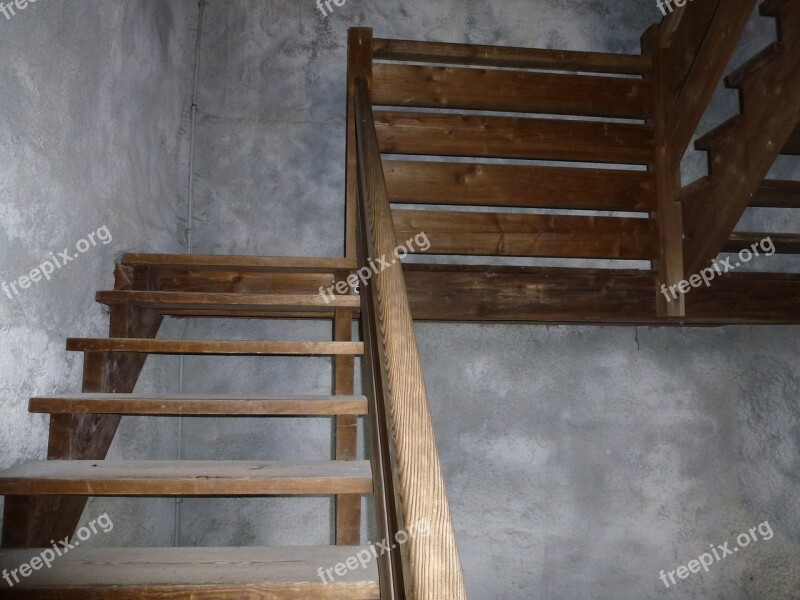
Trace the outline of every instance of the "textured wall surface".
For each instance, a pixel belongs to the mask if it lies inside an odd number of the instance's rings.
[[[188,148],[181,131],[190,99],[197,5],[189,0],[118,2],[95,0],[49,0],[29,5],[10,20],[0,19],[0,281],[12,282],[66,247],[74,255],[77,242],[105,225],[112,238],[108,244],[99,244],[14,298],[0,292],[0,467],[46,457],[48,416],[27,414],[27,399],[33,395],[80,391],[82,356],[65,353],[66,336],[107,336],[105,309],[94,303],[94,290],[111,288],[114,259],[127,249],[177,251],[182,233],[176,214],[184,214]],[[118,525],[105,541],[109,543],[171,543],[172,511],[171,501],[95,501],[88,510],[93,517],[105,509]],[[175,422],[125,419],[110,456],[120,458],[171,456],[175,455]],[[177,372],[174,358],[151,360],[143,375],[140,389],[169,390],[175,386]]]
[[[800,420],[797,328],[674,329],[419,324],[417,329],[444,467],[471,598],[640,600],[644,598],[800,599]],[[350,0],[323,18],[312,0],[208,0],[199,63],[195,252],[339,256],[342,248],[346,30],[352,26],[373,26],[376,36],[575,49],[638,51],[640,33],[661,16],[652,0]],[[0,210],[23,210],[29,197],[61,211],[44,224],[39,212],[3,229],[12,260],[2,262],[3,276],[12,277],[51,245],[57,226],[65,243],[83,236],[98,212],[120,224],[110,249],[175,247],[185,141],[178,133],[192,61],[186,55],[194,14],[188,2],[107,3],[102,21],[92,27],[102,41],[87,41],[77,75],[67,77],[34,42],[33,12],[66,5],[52,0],[1,26],[4,55],[23,47],[74,109],[66,123],[46,121],[51,112],[11,101],[16,113],[7,118],[8,81],[23,87],[31,78],[0,61]],[[92,307],[88,292],[62,274],[64,291],[41,284],[19,306],[1,303],[4,348],[12,351],[0,357],[4,395],[1,428],[4,465],[42,454],[46,419],[25,415],[24,400],[29,394],[76,388],[80,359],[64,362],[63,336],[80,331],[102,333],[101,310]],[[306,499],[205,500],[183,502],[180,525],[182,545],[327,544],[331,529],[331,501]],[[330,421],[184,419],[181,456],[187,459],[328,459],[331,451]],[[186,359],[186,392],[329,393],[331,382],[330,360],[316,359]],[[158,500],[100,505],[116,520],[115,532],[97,543],[170,544],[172,523],[169,504]],[[322,323],[195,322],[165,334],[227,339],[330,339],[330,326]],[[767,520],[775,534],[667,590],[658,577]],[[115,446],[116,457],[171,457],[175,453],[174,423],[144,428],[135,419]],[[141,36],[139,51],[153,60],[132,58],[120,50],[117,67],[131,76],[123,86],[96,55],[98,45],[124,45],[114,32],[119,19],[130,18],[139,26],[125,28],[125,36]],[[120,103],[131,95],[137,108],[89,111],[78,77],[89,90],[109,79],[116,82],[107,92]],[[51,150],[48,155],[35,141],[45,135],[88,141],[81,146],[87,170],[65,170],[77,158]],[[734,62],[740,62],[774,39],[773,22],[754,17]],[[82,271],[83,288],[107,281],[111,256],[88,255],[71,270]],[[702,127],[704,132],[738,111],[735,93],[721,89]],[[18,154],[24,148],[64,163],[37,193],[40,170]],[[159,390],[175,385],[174,362],[151,363],[144,384]],[[751,215],[751,224],[799,230],[787,213]],[[154,9],[172,14],[170,43],[164,45],[149,17]],[[687,182],[704,173],[704,154],[690,153],[684,165]],[[164,136],[150,171],[129,153],[151,147]],[[798,177],[798,162],[782,161],[776,175]],[[31,222],[43,228],[32,256],[28,248]],[[53,48],[55,12],[40,47]],[[146,507],[160,506],[157,519],[134,519]],[[55,37],[61,47],[84,47],[63,33]],[[85,14],[101,20],[97,2]],[[107,181],[114,166],[122,180]],[[126,161],[111,160],[109,154],[126,156]]]

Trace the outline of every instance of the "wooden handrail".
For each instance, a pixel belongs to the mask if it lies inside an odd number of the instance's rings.
[[[376,364],[372,364],[373,387],[380,392],[384,422],[374,434],[385,435],[384,450],[388,454],[390,473],[384,473],[384,482],[393,485],[382,500],[390,510],[381,511],[390,534],[423,529],[399,546],[393,564],[400,565],[401,572],[394,571],[393,576],[404,578],[397,597],[418,600],[466,600],[467,595],[441,467],[413,324],[409,308],[402,266],[397,260],[393,265],[373,275],[362,293],[362,304],[366,310],[367,354]],[[361,238],[360,267],[369,269],[367,258],[393,260],[397,245],[372,110],[368,80],[360,76],[356,82],[355,104]],[[382,574],[388,566],[384,560]]]

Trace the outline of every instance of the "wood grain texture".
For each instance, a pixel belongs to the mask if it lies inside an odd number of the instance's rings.
[[[252,396],[188,395],[176,396],[172,395],[144,396],[140,394],[84,394],[73,396],[34,397],[29,400],[29,411],[33,413],[68,414],[102,414],[172,416],[309,416],[364,415],[367,410],[366,397],[350,395],[328,396],[290,396],[274,397]]]
[[[210,292],[219,293],[254,294],[296,294],[300,295],[319,294],[319,289],[327,290],[334,281],[346,280],[349,270],[325,273],[295,273],[287,272],[279,273],[239,270],[234,267],[215,270],[198,270],[159,268],[156,272],[152,289],[167,292],[198,293]]]
[[[121,304],[145,307],[162,311],[178,310],[227,311],[237,310],[256,311],[293,312],[316,311],[326,308],[332,310],[338,307],[347,307],[356,308],[360,305],[358,296],[348,295],[323,296],[319,294],[254,294],[232,293],[217,294],[200,292],[130,291],[101,291],[96,294],[96,301],[106,305]]]
[[[649,57],[637,55],[586,52],[479,45],[382,39],[374,39],[373,55],[376,60],[452,64],[527,69],[546,69],[585,72],[643,75],[651,68]]]
[[[642,79],[536,72],[395,64],[377,64],[373,66],[372,101],[374,105],[457,109],[641,119],[649,115],[652,109],[650,84]]]
[[[800,181],[790,180],[764,180],[750,203],[750,207],[785,208],[800,208]]]
[[[97,352],[114,352],[187,355],[237,355],[316,356],[346,354],[356,355],[363,354],[363,344],[359,342],[312,342],[266,341],[212,340],[188,340],[104,338],[68,338],[67,343],[67,350],[72,351]]]
[[[655,208],[655,184],[653,174],[641,171],[606,169],[525,166],[521,165],[452,163],[444,162],[384,160],[383,165],[391,203],[481,206],[493,206],[558,209],[646,212]]]
[[[358,545],[361,537],[361,497],[356,495],[337,495],[336,500],[336,545]],[[336,418],[335,429],[335,459],[342,461],[357,460],[358,418],[353,415],[341,415]],[[334,360],[334,394],[354,394],[355,376],[355,357],[338,355]],[[333,340],[339,342],[352,342],[353,311],[343,308],[336,311],[333,327]]]
[[[506,256],[598,258],[648,260],[655,257],[657,239],[654,221],[649,219],[530,214],[401,210],[392,211],[396,237],[406,239],[425,231],[430,244],[426,254]]]
[[[4,585],[0,590],[0,598],[63,600],[117,600],[183,598],[210,600],[226,599],[233,600],[306,600],[310,598],[345,600],[374,600],[379,599],[376,568],[373,562],[326,583],[319,578],[318,569],[328,569],[356,555],[362,547],[326,547],[216,548],[81,548],[71,551],[53,562],[52,568],[39,570],[12,589]],[[0,553],[0,569],[12,570],[31,560],[31,551],[7,551]]]
[[[134,253],[124,253],[122,264],[129,266],[147,266],[161,268],[189,268],[195,270],[207,270],[234,269],[244,271],[252,270],[262,272],[328,272],[355,268],[355,261],[347,259],[304,257],[271,257],[257,256],[162,254]]]
[[[584,121],[484,116],[432,113],[382,111],[374,113],[381,152],[396,154],[577,161],[630,164],[650,164],[654,158],[653,128],[644,125]]]
[[[760,242],[769,236],[777,254],[800,254],[800,235],[796,234],[775,233],[761,232],[733,232],[723,249],[723,252],[737,253],[743,250],[752,250],[753,246],[761,248]]]
[[[0,473],[0,494],[13,495],[152,496],[240,496],[330,494],[342,493],[367,494],[373,490],[369,461],[326,461],[289,463],[273,461],[50,461],[33,461]]]
[[[405,580],[409,597],[431,600],[466,600],[467,594],[444,482],[413,324],[409,308],[402,266],[398,264],[377,274],[370,282],[377,304],[375,317],[378,322],[381,341],[379,348],[381,374],[387,390],[386,400],[391,421],[403,524],[416,527],[423,523],[430,534],[426,536],[412,536],[402,550],[406,553],[409,577]],[[367,81],[360,78],[357,83],[357,131],[359,155],[359,192],[368,248],[364,248],[364,257],[390,256],[396,246],[396,241]]]

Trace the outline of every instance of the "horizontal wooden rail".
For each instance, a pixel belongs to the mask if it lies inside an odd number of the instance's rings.
[[[384,167],[390,199],[392,203],[476,206],[483,206],[610,211],[646,212],[654,210],[656,205],[654,174],[650,172],[627,170],[529,166],[521,165],[384,160]]]
[[[655,158],[653,127],[635,124],[585,121],[409,112],[380,111],[375,115],[380,151],[387,153],[398,154],[576,161],[629,164],[651,164]]]
[[[405,556],[404,597],[417,600],[465,600],[467,595],[441,467],[413,324],[410,313],[402,266],[397,264],[378,273],[366,287],[374,308],[372,331],[376,333],[378,364],[373,365],[373,375],[380,377],[384,400],[394,464],[391,475],[397,478],[397,497],[386,501],[398,503],[398,521],[390,525],[394,528],[426,526],[429,535],[410,537],[401,554]],[[356,118],[359,190],[363,238],[361,259],[391,255],[396,247],[396,241],[373,115],[368,80],[360,77],[356,83]]]
[[[643,75],[649,72],[652,62],[648,56],[609,53],[601,53],[462,44],[385,39],[374,39],[373,55],[376,60],[450,64],[528,69],[542,69],[619,74]]]
[[[393,217],[397,239],[408,239],[424,230],[431,246],[423,252],[428,254],[574,258],[650,260],[655,258],[657,242],[655,223],[652,219],[504,213],[456,212],[424,210],[393,210]]]
[[[651,114],[652,109],[650,82],[640,79],[552,73],[395,64],[375,64],[373,68],[373,105],[476,110],[642,119]]]

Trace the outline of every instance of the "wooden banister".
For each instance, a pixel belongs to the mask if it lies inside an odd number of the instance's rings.
[[[467,594],[439,457],[407,295],[402,265],[396,260],[390,267],[372,275],[362,294],[368,360],[371,364],[372,387],[379,397],[378,409],[385,419],[372,434],[387,437],[382,440],[384,456],[379,462],[387,462],[381,478],[392,489],[376,490],[376,495],[383,493],[384,510],[379,507],[379,520],[385,520],[383,529],[390,535],[420,527],[425,531],[409,536],[406,544],[399,544],[391,563],[397,567],[392,577],[403,583],[395,587],[395,597],[419,600],[466,600]],[[360,266],[369,270],[367,258],[395,261],[394,252],[397,246],[374,120],[368,80],[360,76],[356,81],[354,103],[356,118],[357,166],[361,236]],[[381,566],[383,579],[389,566],[385,561]]]

